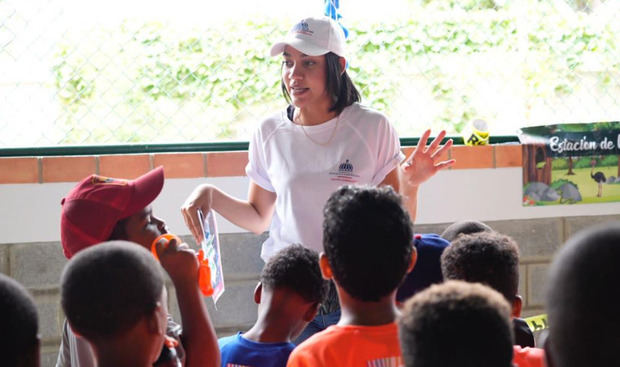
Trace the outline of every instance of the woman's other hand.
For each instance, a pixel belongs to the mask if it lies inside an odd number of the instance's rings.
[[[198,210],[202,211],[203,215],[206,215],[212,207],[214,186],[208,184],[204,184],[196,187],[188,197],[182,206],[181,211],[186,225],[190,231],[197,243],[201,243],[204,235],[198,214]]]
[[[431,130],[427,129],[421,137],[416,147],[410,155],[405,159],[401,165],[401,190],[416,189],[421,184],[435,175],[438,171],[451,166],[456,161],[453,159],[442,161],[438,161],[442,153],[451,147],[453,143],[452,139],[448,140],[444,146],[439,145],[447,133],[443,129],[436,138],[432,141],[428,147],[426,146]]]

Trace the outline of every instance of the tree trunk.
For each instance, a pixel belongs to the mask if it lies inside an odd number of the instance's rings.
[[[573,161],[572,157],[568,157],[568,170],[567,175],[574,175],[575,173],[573,171]]]
[[[551,181],[551,171],[552,159],[546,155],[545,144],[527,144],[522,146],[523,158],[523,184],[524,186],[531,182],[541,182],[550,185]],[[544,161],[545,165],[539,168],[538,169],[537,164]]]

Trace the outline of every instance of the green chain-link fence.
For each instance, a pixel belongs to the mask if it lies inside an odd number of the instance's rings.
[[[285,106],[279,89],[280,59],[267,57],[270,44],[284,35],[295,20],[276,14],[256,16],[248,12],[223,12],[217,22],[200,21],[200,17],[177,17],[122,16],[123,7],[80,22],[80,12],[69,7],[70,0],[0,0],[0,147],[70,144],[113,144],[131,142],[197,142],[247,139],[262,117]],[[414,136],[430,126],[458,133],[476,117],[488,121],[492,134],[514,134],[520,126],[569,122],[620,120],[620,21],[620,0],[580,0],[414,0],[364,1],[364,6],[398,7],[399,12],[390,16],[356,16],[352,10],[355,0],[342,0],[342,11],[349,35],[349,72],[362,93],[364,103],[386,113],[402,136]],[[250,3],[244,0],[229,0],[241,8]],[[289,1],[281,1],[284,15]],[[315,0],[318,14],[323,2]],[[114,14],[114,22],[106,18],[106,14]]]

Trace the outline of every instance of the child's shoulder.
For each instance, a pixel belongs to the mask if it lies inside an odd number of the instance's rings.
[[[334,325],[321,332],[315,334],[297,347],[293,352],[290,360],[294,363],[288,363],[292,366],[323,365],[357,365],[357,363],[351,364],[351,362],[370,358],[369,356],[380,355],[386,350],[399,350],[397,327],[395,322],[387,325],[375,326],[360,326],[352,325],[342,326]],[[355,350],[355,353],[342,354],[342,350]]]
[[[240,338],[240,331],[239,333],[225,337],[219,338],[218,341],[218,345],[221,349],[223,348],[232,346],[234,344],[238,343],[238,342]]]

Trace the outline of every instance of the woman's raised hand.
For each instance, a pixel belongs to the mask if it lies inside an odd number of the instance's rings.
[[[201,243],[204,235],[198,214],[198,210],[202,211],[203,215],[207,215],[212,206],[213,194],[213,186],[208,184],[204,184],[196,187],[188,197],[182,206],[181,211],[186,225],[192,234],[197,243]]]
[[[452,139],[448,140],[444,146],[439,145],[447,133],[443,129],[436,138],[432,141],[428,147],[426,146],[431,130],[427,129],[421,137],[416,147],[410,155],[405,159],[401,165],[401,186],[405,191],[409,188],[416,188],[421,184],[436,174],[440,170],[450,166],[456,161],[453,159],[442,161],[437,161],[443,152],[451,147],[453,143]]]

